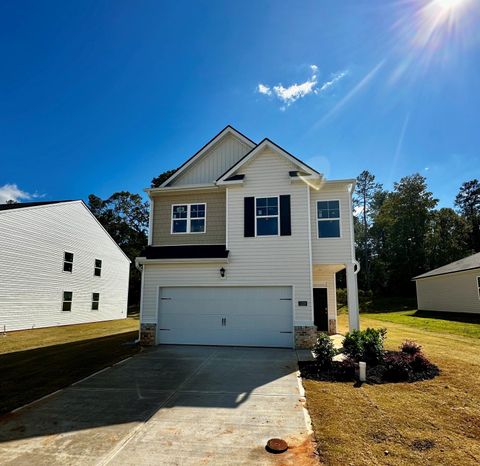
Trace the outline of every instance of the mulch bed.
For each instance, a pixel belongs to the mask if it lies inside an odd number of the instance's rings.
[[[432,379],[440,373],[439,367],[429,361],[422,355],[421,359],[416,360],[413,356],[409,358],[399,351],[387,351],[385,354],[385,362],[372,366],[367,366],[367,379],[366,383],[373,384],[380,384],[402,382],[409,382],[409,383]],[[306,379],[331,382],[353,382],[358,379],[356,363],[349,359],[342,361],[333,361],[330,367],[322,367],[315,361],[300,361],[299,365],[301,376]],[[400,359],[401,364],[398,364],[398,359]],[[395,364],[390,363],[393,360]]]

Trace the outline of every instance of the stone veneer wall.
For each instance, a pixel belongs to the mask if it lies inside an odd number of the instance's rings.
[[[317,338],[317,330],[316,326],[294,326],[295,344],[295,349],[311,349],[316,342]]]
[[[146,346],[152,346],[156,344],[156,324],[141,324],[140,329],[140,341],[141,345]]]

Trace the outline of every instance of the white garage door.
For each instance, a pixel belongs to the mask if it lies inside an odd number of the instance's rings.
[[[292,287],[160,287],[159,306],[158,342],[166,344],[231,345],[241,346],[293,347],[292,324]]]

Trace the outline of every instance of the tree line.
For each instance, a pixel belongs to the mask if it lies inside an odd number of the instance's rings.
[[[454,208],[437,208],[438,201],[428,189],[426,178],[418,174],[404,177],[394,184],[392,191],[385,190],[370,171],[364,171],[358,176],[354,194],[356,255],[362,267],[358,277],[360,289],[378,294],[393,296],[414,295],[415,289],[411,279],[415,276],[480,251],[480,182],[476,179],[463,183],[454,201]]]
[[[386,190],[369,171],[363,171],[357,178],[354,196],[354,220],[356,256],[362,266],[359,275],[359,288],[365,291],[388,296],[414,295],[414,287],[411,278],[417,275],[480,251],[480,182],[476,179],[463,183],[455,199],[454,208],[437,208],[438,201],[428,189],[426,178],[418,174],[404,177],[395,183],[391,191]],[[139,304],[141,275],[134,265],[135,259],[147,245],[149,207],[140,194],[121,191],[113,194],[105,200],[91,193],[88,199],[88,207],[132,261],[130,279],[129,304]],[[151,187],[157,187],[175,171],[169,170],[152,179]]]

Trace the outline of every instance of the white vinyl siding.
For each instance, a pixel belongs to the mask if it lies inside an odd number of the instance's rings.
[[[226,266],[228,278],[226,282],[270,285],[290,285],[294,287],[294,325],[311,325],[313,319],[311,298],[312,297],[309,248],[309,231],[307,219],[308,199],[308,187],[304,184],[290,184],[289,171],[296,169],[295,165],[281,156],[269,150],[264,150],[240,169],[245,176],[244,186],[228,187],[228,244],[230,265]],[[292,232],[291,236],[251,237],[244,237],[244,197],[271,197],[281,195],[291,195],[291,220]],[[307,301],[307,306],[298,306],[298,301]]]
[[[129,271],[129,261],[81,202],[72,202],[28,208],[0,211],[0,312],[0,329],[14,330],[126,318]],[[74,253],[74,265],[72,273],[63,272],[64,251]],[[71,291],[73,295],[71,312],[62,312],[63,291]],[[102,303],[98,312],[91,312],[92,292],[101,293]],[[94,276],[95,259],[102,257],[102,277]]]
[[[233,135],[229,134],[224,137],[219,141],[188,168],[177,178],[172,181],[171,186],[186,186],[190,185],[212,183],[251,150],[249,146]]]
[[[479,273],[478,270],[473,270],[442,275],[416,280],[417,298],[418,306],[418,310],[435,311],[475,313],[480,313],[480,302],[477,277]]]
[[[312,245],[312,260],[314,264],[341,264],[351,263],[354,258],[352,256],[352,230],[351,226],[353,223],[352,213],[350,208],[351,204],[350,194],[347,189],[348,183],[342,184],[329,185],[325,184],[318,190],[311,189],[311,223]],[[318,220],[317,201],[330,201],[332,200],[338,200],[340,204],[340,237],[324,238],[319,238],[318,233]]]
[[[228,216],[227,216],[229,264],[145,264],[144,269],[144,288],[141,319],[143,323],[157,323],[158,293],[159,287],[170,286],[288,286],[293,287],[294,315],[294,325],[311,325],[313,321],[312,304],[312,288],[309,249],[309,230],[306,215],[308,207],[308,187],[304,184],[290,184],[289,171],[295,169],[294,165],[277,154],[265,150],[242,168],[245,178],[244,186],[228,187],[227,202]],[[292,235],[271,237],[244,237],[244,197],[265,197],[278,196],[282,194],[291,195],[291,213]],[[226,279],[221,279],[219,271],[222,266],[226,269]],[[307,301],[307,306],[298,306],[298,301]]]

